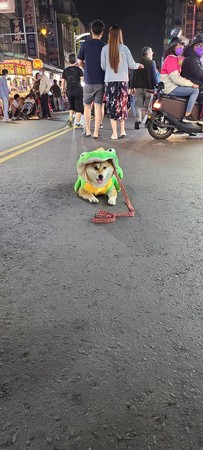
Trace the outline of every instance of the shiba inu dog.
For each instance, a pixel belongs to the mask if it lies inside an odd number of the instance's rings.
[[[122,179],[123,174],[121,169],[118,164],[118,159],[116,155],[116,151],[113,149],[103,150],[105,149],[99,149],[94,151],[82,153],[77,164],[78,179],[77,180],[74,187],[80,197],[88,200],[92,203],[98,203],[99,201],[97,197],[99,195],[106,194],[108,197],[108,203],[111,205],[116,205],[117,193],[120,189],[119,184],[114,174],[115,169]]]
[[[107,194],[108,198],[108,203],[112,205],[116,204],[117,195],[117,191],[111,180],[114,171],[114,167],[111,161],[107,161],[103,162],[98,162],[87,164],[85,172],[83,176],[86,181],[84,187],[80,187],[78,191],[78,195],[83,198],[88,200],[92,203],[98,203],[99,201],[96,196],[103,194]]]

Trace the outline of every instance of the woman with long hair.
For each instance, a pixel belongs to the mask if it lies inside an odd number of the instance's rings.
[[[123,43],[123,37],[121,28],[117,25],[110,26],[108,37],[108,44],[102,48],[101,57],[101,66],[105,73],[105,83],[106,105],[106,110],[111,122],[112,132],[111,139],[118,139],[117,122],[119,119],[120,127],[120,138],[124,138],[126,136],[125,127],[125,121],[127,117],[128,109],[128,82],[129,76],[128,69],[133,69],[144,68],[144,66],[135,62],[129,49]]]
[[[164,83],[164,87],[163,92],[172,96],[189,97],[184,117],[181,119],[185,123],[194,122],[195,120],[192,115],[192,110],[195,103],[199,94],[199,86],[188,79],[184,78],[181,74],[182,65],[183,61],[184,42],[179,38],[175,36],[170,42],[167,50],[165,55],[166,57],[162,66],[161,71],[160,80]]]

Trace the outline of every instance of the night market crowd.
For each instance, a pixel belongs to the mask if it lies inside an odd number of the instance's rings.
[[[112,131],[111,139],[115,140],[126,137],[125,123],[130,109],[135,120],[134,127],[137,131],[145,121],[152,108],[153,96],[159,82],[163,82],[162,92],[171,96],[188,97],[185,114],[182,118],[183,123],[195,122],[191,112],[196,101],[203,105],[203,34],[196,35],[191,44],[185,37],[176,37],[171,39],[166,50],[161,69],[157,65],[153,58],[153,49],[147,45],[142,48],[140,61],[135,62],[130,50],[123,42],[122,29],[117,25],[113,25],[109,28],[107,45],[102,41],[105,25],[101,20],[95,20],[91,26],[91,38],[82,43],[77,57],[74,53],[69,54],[68,66],[63,72],[61,81],[53,80],[52,86],[43,68],[36,74],[32,89],[23,102],[19,94],[15,94],[13,99],[9,102],[10,92],[7,82],[8,71],[4,69],[0,78],[0,98],[3,104],[3,120],[7,121],[20,119],[24,117],[33,115],[42,118],[51,119],[51,112],[68,109],[69,113],[67,122],[69,127],[83,128],[82,137],[99,139],[105,112],[110,121]],[[202,105],[198,124],[203,125],[203,107]],[[93,136],[91,130],[91,120],[94,114],[94,125]],[[28,103],[33,106],[28,109]]]

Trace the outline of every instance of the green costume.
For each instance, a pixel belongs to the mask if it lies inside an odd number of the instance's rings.
[[[111,179],[107,182],[105,186],[96,188],[89,184],[82,176],[84,170],[86,165],[95,162],[103,162],[109,160],[113,163],[114,168],[120,178],[123,178],[123,172],[121,168],[118,163],[118,158],[116,154],[116,150],[112,148],[106,150],[102,148],[89,152],[83,152],[80,156],[79,160],[77,162],[76,166],[78,174],[78,178],[74,186],[74,190],[77,191],[80,187],[85,189],[86,191],[90,192],[95,195],[104,194],[108,193],[114,186],[119,193],[120,187],[118,182],[114,174]]]

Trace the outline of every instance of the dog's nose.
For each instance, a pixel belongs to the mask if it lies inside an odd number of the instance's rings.
[[[99,174],[98,178],[102,180],[103,179],[103,175],[101,174]]]

